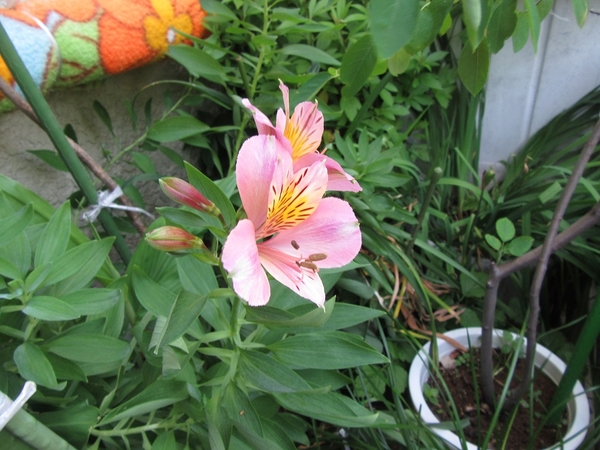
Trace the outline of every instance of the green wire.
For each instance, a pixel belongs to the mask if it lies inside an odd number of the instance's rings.
[[[38,87],[29,73],[0,21],[0,53],[19,86],[38,117],[49,137],[67,166],[74,179],[90,204],[97,204],[97,193],[93,183],[83,165],[79,160],[66,138],[59,124]],[[106,209],[102,209],[99,216],[99,220],[107,234],[114,236],[116,249],[124,263],[128,264],[131,258],[131,252],[111,215]]]

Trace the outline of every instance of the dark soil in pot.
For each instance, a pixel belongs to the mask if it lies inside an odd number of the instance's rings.
[[[557,443],[567,430],[566,414],[558,427],[542,426],[546,411],[556,389],[555,383],[540,371],[536,371],[533,383],[533,401],[529,394],[516,406],[516,410],[502,412],[494,430],[492,439],[489,444],[489,449],[500,449],[505,441],[504,448],[509,450],[544,449]],[[469,420],[470,426],[464,428],[465,437],[472,443],[481,445],[490,426],[493,416],[493,410],[480,399],[476,399],[476,394],[481,393],[481,385],[479,377],[479,349],[473,349],[464,355],[457,351],[452,357],[457,361],[456,367],[447,369],[440,366],[440,372],[455,404],[460,418]],[[430,408],[441,422],[452,421],[454,417],[449,402],[444,399],[442,385],[430,379],[428,385],[439,389],[437,405],[432,403],[431,398],[436,398],[431,395],[427,396]],[[507,379],[510,365],[506,360],[506,356],[496,351],[494,357],[496,398],[499,398]],[[524,360],[520,359],[510,386],[514,388],[524,373]],[[477,379],[477,388],[474,382],[473,371],[475,371]],[[535,435],[534,447],[528,446]],[[511,429],[507,437],[505,437],[507,429]]]

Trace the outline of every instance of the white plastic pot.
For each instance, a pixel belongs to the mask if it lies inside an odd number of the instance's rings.
[[[584,439],[590,420],[589,403],[581,383],[577,382],[572,393],[573,397],[567,405],[569,423],[569,427],[562,443],[558,443],[550,448],[554,449],[575,450]],[[428,357],[430,345],[428,342],[416,356],[411,365],[409,375],[409,392],[416,411],[420,411],[420,416],[426,424],[436,424],[440,422],[428,406],[423,393],[423,385],[429,380],[429,361]],[[536,348],[535,367],[543,367],[543,372],[557,385],[566,369],[565,363],[543,346],[538,344]],[[476,347],[480,347],[481,328],[476,327],[472,328],[463,328],[450,331],[446,335],[468,348],[469,342]],[[433,427],[431,430],[454,448],[459,449],[463,448],[459,436],[451,431]],[[454,347],[442,339],[437,339],[440,359],[456,351]],[[501,347],[503,331],[494,329],[493,344],[494,348]],[[477,445],[467,443],[467,450],[478,450]]]

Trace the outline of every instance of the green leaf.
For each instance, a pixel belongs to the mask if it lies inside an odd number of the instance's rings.
[[[104,335],[91,333],[73,333],[60,336],[44,344],[47,350],[71,361],[92,363],[96,362],[101,363],[109,363],[126,359],[130,353],[130,346],[128,342]]]
[[[21,275],[20,271],[12,262],[0,257],[0,275],[12,279],[20,279]]]
[[[48,296],[35,296],[28,301],[26,306],[22,312],[27,315],[41,320],[52,321],[58,321],[71,320],[80,317],[80,314],[68,304],[61,300],[60,299]]]
[[[485,38],[479,45],[473,53],[468,44],[463,47],[458,64],[458,73],[461,80],[469,92],[473,95],[477,95],[483,88],[487,79],[489,69],[490,59],[489,49]]]
[[[346,85],[342,91],[343,96],[350,97],[354,96],[359,91],[369,78],[377,62],[377,57],[374,44],[371,35],[367,34],[349,47],[342,60],[340,71],[340,80]]]
[[[71,217],[70,202],[65,202],[54,214],[44,229],[41,235],[35,252],[34,265],[36,268],[52,261],[56,259],[64,253],[69,242],[71,225]]]
[[[176,440],[175,435],[173,431],[164,432],[159,434],[152,444],[151,450],[177,450],[179,447]]]
[[[297,56],[312,61],[333,66],[339,66],[341,62],[329,54],[322,50],[316,47],[304,44],[291,44],[281,49],[281,54]]]
[[[22,231],[8,243],[0,247],[1,248],[0,253],[5,260],[10,262],[20,275],[14,278],[25,279],[32,274],[27,275],[31,269],[32,263],[32,247],[26,232]]]
[[[274,307],[266,306],[258,308],[246,306],[246,320],[272,327],[282,327],[286,328],[295,327],[318,327],[326,323],[334,309],[335,299],[329,299],[324,306],[325,311],[316,307],[312,304],[308,304],[299,306],[286,311]]]
[[[70,380],[87,382],[88,380],[85,374],[77,364],[71,361],[49,352],[45,354],[52,365],[55,375],[58,380]]]
[[[163,287],[149,278],[139,267],[134,266],[132,279],[135,295],[145,309],[157,317],[162,316],[166,317],[170,314],[171,308],[178,295]]]
[[[31,204],[27,204],[17,212],[8,216],[7,218],[0,219],[0,247],[8,243],[24,230],[33,218],[33,208]]]
[[[355,387],[354,394],[360,398],[369,398],[370,401],[377,400],[382,400],[386,387],[386,376],[378,367],[372,366],[366,366],[356,370],[361,374],[355,377],[354,382]]]
[[[53,168],[65,172],[69,171],[66,165],[62,159],[56,151],[44,149],[39,150],[27,150],[27,151],[40,159]]]
[[[529,34],[529,26],[526,13],[525,12],[517,11],[517,23],[514,31],[512,36],[513,44],[513,52],[518,52],[524,47],[528,40]]]
[[[331,392],[326,393],[313,394],[301,393],[275,393],[274,395],[278,403],[286,409],[325,422],[344,427],[364,427],[372,425],[376,420],[378,416],[346,396]]]
[[[61,300],[68,304],[81,315],[101,314],[113,307],[120,300],[121,291],[114,289],[91,288],[89,289],[84,289],[73,292],[61,297]]]
[[[541,193],[538,197],[542,204],[545,204],[555,198],[559,196],[563,189],[561,185],[558,181],[556,181],[553,183]]]
[[[320,72],[315,75],[296,89],[290,88],[290,104],[295,105],[304,101],[312,101],[319,93],[324,86],[333,78],[332,75],[327,72]]]
[[[287,392],[308,391],[312,390],[311,386],[296,373],[285,365],[279,362],[270,356],[256,351],[249,350],[240,352],[240,372],[249,383],[260,390],[271,393],[276,392]]]
[[[479,298],[483,298],[485,291],[484,287],[487,280],[487,274],[480,272],[473,272],[473,276],[477,279],[479,279],[479,282],[475,281],[472,277],[468,277],[463,273],[460,274],[460,281],[461,291],[462,295],[466,297]],[[495,238],[496,237],[491,236],[492,238],[496,239],[497,243],[500,244],[500,241]],[[491,247],[498,251],[500,247],[497,248]],[[491,235],[486,235],[486,241],[487,237]]]
[[[91,241],[73,248],[69,250],[58,258],[53,261],[50,272],[42,285],[47,286],[61,282],[56,288],[55,295],[60,295],[80,289],[88,284],[98,272],[104,263],[115,239],[112,237],[96,241]]]
[[[246,438],[253,438],[252,434],[258,437],[263,437],[263,431],[261,421],[247,394],[234,384],[230,383],[223,389],[223,405],[230,419],[237,424],[236,428],[242,432]]]
[[[531,248],[534,241],[533,237],[527,236],[520,236],[511,241],[507,247],[507,251],[512,255],[518,257],[528,252]]]
[[[502,243],[499,239],[492,235],[486,233],[485,238],[486,242],[495,250],[498,251],[502,247]]]
[[[115,136],[110,116],[108,112],[102,104],[98,101],[94,99],[93,106],[92,104],[95,113],[101,120],[113,136]]]
[[[481,0],[461,0],[463,11],[463,19],[465,23],[470,46],[463,47],[463,53],[467,47],[469,47],[472,52],[480,46],[479,37],[479,29],[482,19],[482,7]]]
[[[186,162],[185,166],[189,182],[203,195],[214,203],[218,207],[222,214],[226,224],[231,228],[236,223],[236,216],[234,208],[229,199],[221,189],[211,180],[190,164]]]
[[[410,54],[414,54],[430,46],[435,40],[438,35],[443,35],[444,31],[445,19],[448,18],[451,25],[450,13],[453,5],[453,0],[439,0],[432,2],[428,2],[420,8],[414,32],[410,42],[405,46],[405,50]]]
[[[579,27],[583,27],[586,21],[589,9],[589,0],[572,0],[572,4],[576,19]]]
[[[337,302],[335,307],[328,321],[321,327],[321,331],[335,330],[348,328],[371,320],[385,315],[384,311],[373,308],[346,303]]]
[[[177,258],[176,262],[180,280],[184,289],[197,294],[208,295],[214,290],[218,288],[218,282],[213,267],[200,261],[191,255]]]
[[[169,380],[158,380],[144,389],[143,391],[131,399],[123,403],[111,411],[100,421],[99,425],[105,425],[116,421],[149,413],[178,402],[184,400],[188,397],[186,383],[181,381]]]
[[[146,154],[138,152],[132,152],[131,155],[132,156],[136,166],[139,170],[145,174],[156,174],[158,173],[154,164],[153,159]]]
[[[181,64],[195,77],[205,77],[217,82],[222,82],[226,80],[226,76],[222,66],[219,62],[203,50],[195,47],[184,45],[170,46],[167,55]]]
[[[364,299],[368,300],[373,298],[375,291],[372,287],[368,285],[363,281],[356,280],[342,277],[337,284],[340,288],[344,289]]]
[[[418,0],[372,0],[369,5],[368,12],[370,24],[370,30],[379,55],[383,59],[388,59],[407,43],[409,42],[413,35],[417,21],[419,10],[419,4]]]
[[[158,342],[158,348],[171,343],[186,333],[197,319],[205,305],[208,297],[203,295],[182,291],[177,298],[174,303],[169,314],[166,318],[165,328],[163,336]]]
[[[538,10],[536,4],[536,0],[524,0],[525,5],[527,12],[527,17],[531,34],[533,47],[535,52],[537,52],[537,46],[539,38],[541,26],[541,22],[539,16]]]
[[[493,12],[488,26],[487,37],[489,44],[490,50],[492,53],[496,53],[501,50],[504,45],[504,43],[513,33],[517,24],[517,16],[516,14],[517,0],[502,0],[499,6]]]
[[[50,264],[45,264],[45,265],[37,267],[27,275],[25,282],[25,286],[27,291],[31,293],[35,292],[40,285],[45,281],[50,272],[51,266]]]
[[[76,405],[70,405],[67,408],[54,410],[50,412],[43,413],[36,415],[36,419],[60,435],[70,443],[78,448],[84,448],[87,443],[91,429],[98,422],[98,408],[89,405],[83,402]]]
[[[204,133],[209,129],[208,125],[191,116],[178,116],[174,117],[170,117],[156,122],[148,129],[147,138],[160,142],[168,142],[177,141],[197,134]]]
[[[17,347],[13,354],[14,361],[18,369],[21,376],[26,380],[32,381],[39,385],[52,389],[57,389],[59,386],[52,366],[48,359],[40,348],[30,342],[25,342]]]
[[[510,219],[505,217],[498,220],[495,225],[496,231],[501,241],[505,243],[511,240],[515,237],[516,231],[514,225]]]
[[[396,76],[402,74],[408,69],[412,55],[404,49],[400,49],[388,59],[388,69],[392,75]]]
[[[291,336],[268,346],[278,360],[292,368],[338,369],[347,368],[370,364],[381,364],[389,362],[387,358],[366,343],[358,336],[348,333],[336,331],[331,331]],[[316,353],[319,357],[315,358]]]

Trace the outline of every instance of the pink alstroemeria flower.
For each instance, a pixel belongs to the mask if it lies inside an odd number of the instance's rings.
[[[290,118],[289,89],[280,81],[280,87],[283,97],[285,111],[278,108],[275,127],[264,113],[250,103],[249,99],[243,99],[242,104],[248,108],[253,114],[257,128],[259,134],[276,136],[285,152],[291,155],[295,172],[319,161],[324,161],[328,172],[328,181],[327,190],[347,191],[356,192],[363,190],[353,177],[346,173],[340,165],[333,159],[318,152],[324,129],[324,123],[323,114],[319,111],[317,102],[302,102],[296,106]]]
[[[247,140],[240,149],[236,165],[236,178],[240,195],[247,218],[240,221],[229,235],[223,249],[222,260],[224,267],[231,277],[235,292],[252,306],[266,305],[270,297],[270,286],[265,270],[277,280],[301,296],[323,308],[325,300],[324,288],[318,273],[319,269],[341,267],[351,262],[361,249],[361,235],[357,218],[348,203],[338,198],[323,198],[327,183],[327,171],[323,160],[294,172],[291,156],[280,148],[281,144],[276,138],[266,135],[258,135]]]

